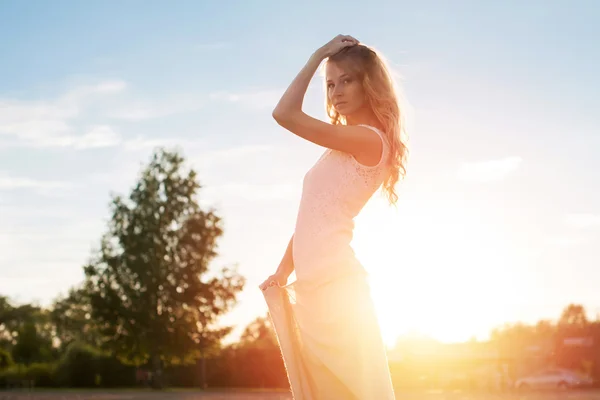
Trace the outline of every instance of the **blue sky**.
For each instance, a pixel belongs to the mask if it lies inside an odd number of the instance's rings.
[[[384,330],[389,339],[412,328],[445,340],[462,340],[473,335],[484,337],[490,328],[508,321],[556,318],[567,302],[582,302],[593,317],[600,309],[597,287],[600,257],[600,126],[599,29],[600,7],[594,1],[418,2],[307,2],[211,2],[71,1],[37,2],[35,8],[19,1],[2,1],[0,11],[0,292],[18,301],[37,301],[46,304],[83,278],[81,267],[103,233],[111,193],[126,193],[134,182],[140,165],[148,161],[154,145],[178,146],[199,174],[202,204],[215,206],[226,222],[216,267],[234,262],[249,280],[239,305],[223,322],[243,324],[267,311],[256,285],[276,267],[293,230],[303,174],[323,151],[276,126],[270,115],[273,105],[313,51],[338,33],[349,34],[381,51],[400,76],[409,120],[411,154],[408,179],[401,185],[398,212],[374,198],[357,222],[356,250],[371,274]],[[306,97],[305,111],[324,119],[320,77],[316,77]]]

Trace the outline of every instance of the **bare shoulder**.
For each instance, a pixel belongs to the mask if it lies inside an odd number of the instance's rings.
[[[378,165],[384,155],[385,138],[383,134],[380,129],[374,127],[363,125],[358,126],[370,131],[370,139],[371,143],[368,149],[365,149],[366,151],[356,154],[355,158],[359,163],[369,167],[372,167]]]

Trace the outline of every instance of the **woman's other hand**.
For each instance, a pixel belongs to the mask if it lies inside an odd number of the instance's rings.
[[[337,36],[320,48],[317,52],[322,58],[326,58],[331,56],[337,53],[346,47],[350,47],[358,44],[360,42],[351,36],[347,35],[337,35]]]

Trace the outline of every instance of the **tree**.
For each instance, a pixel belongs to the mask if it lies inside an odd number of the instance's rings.
[[[40,331],[40,324],[31,319],[24,322],[20,328],[17,335],[16,342],[12,349],[12,356],[16,362],[28,365],[37,362],[43,362],[52,360],[55,355],[53,351],[51,339]]]
[[[11,328],[10,330],[9,323],[13,321],[13,316],[12,316],[14,308],[10,303],[9,299],[5,296],[0,296],[0,348],[7,348],[11,346],[13,338]]]
[[[556,357],[558,364],[565,368],[584,369],[588,372],[590,372],[593,356],[593,352],[592,348],[593,342],[593,324],[588,320],[585,309],[582,305],[576,304],[569,304],[562,312],[558,324],[558,335]]]
[[[257,318],[247,325],[240,337],[239,343],[234,344],[224,353],[226,364],[225,370],[229,378],[230,385],[241,387],[289,387],[286,371],[273,327],[269,316]]]
[[[90,299],[92,319],[97,323],[101,334],[106,338],[102,344],[123,361],[137,365],[150,361],[160,385],[162,365],[193,362],[204,352],[216,346],[231,329],[215,327],[218,317],[228,311],[236,302],[236,294],[243,288],[245,281],[234,268],[224,267],[217,276],[207,277],[210,262],[216,257],[217,240],[223,233],[220,217],[212,210],[202,210],[195,199],[200,186],[194,170],[183,171],[183,158],[177,153],[159,149],[142,172],[138,182],[128,197],[114,196],[111,203],[111,216],[106,234],[102,237],[100,249],[84,269],[86,274],[85,289]]]
[[[574,304],[569,304],[563,311],[559,320],[559,325],[563,326],[567,326],[581,328],[588,326],[589,324],[585,309],[582,305]]]
[[[14,361],[13,361],[11,353],[1,348],[0,349],[0,371],[6,368],[8,368],[14,365]]]
[[[63,350],[70,344],[74,342],[82,342],[97,347],[101,347],[101,338],[97,326],[91,318],[92,312],[89,295],[84,288],[86,287],[70,288],[67,296],[58,298],[54,301],[51,313],[51,319],[55,326],[56,332],[56,336]]]
[[[249,324],[244,330],[240,337],[238,345],[239,347],[251,346],[259,348],[278,349],[277,339],[269,317],[258,317]]]
[[[14,360],[20,363],[30,364],[34,362],[40,362],[52,360],[56,355],[53,346],[54,327],[50,320],[48,311],[36,306],[29,304],[25,304],[17,306],[12,305],[6,297],[0,296],[0,348],[4,348],[10,351]]]

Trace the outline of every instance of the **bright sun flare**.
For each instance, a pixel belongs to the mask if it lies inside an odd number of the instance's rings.
[[[445,342],[463,341],[474,337],[486,339],[492,328],[501,324],[507,319],[505,303],[509,301],[520,301],[512,295],[507,301],[507,287],[513,287],[518,269],[514,253],[504,239],[507,233],[497,232],[479,222],[476,213],[460,204],[448,202],[427,204],[419,199],[405,200],[396,209],[388,207],[383,199],[378,196],[367,205],[358,218],[353,245],[357,255],[369,272],[373,295],[384,337],[388,346],[392,346],[399,335],[415,331]]]

